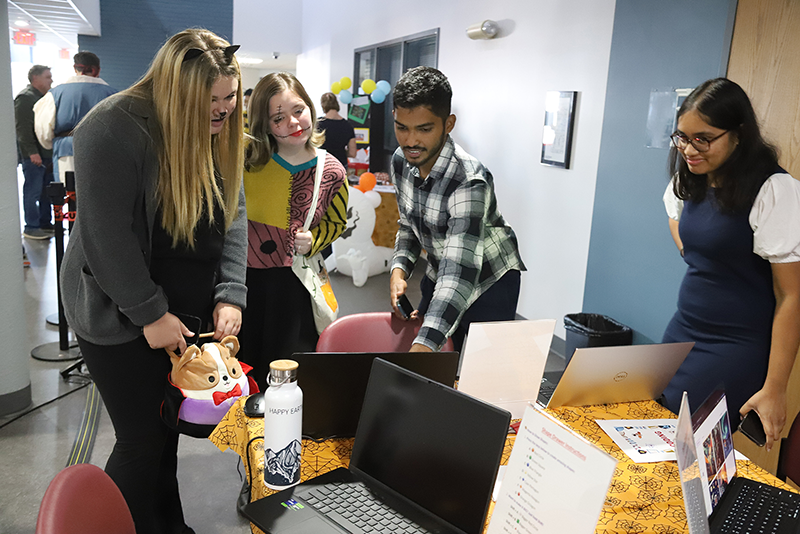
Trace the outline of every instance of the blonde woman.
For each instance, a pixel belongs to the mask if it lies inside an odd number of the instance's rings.
[[[76,332],[82,354],[113,421],[117,440],[105,468],[124,494],[139,533],[192,533],[184,521],[176,476],[178,435],[162,423],[159,413],[170,363],[163,348],[182,352],[186,347],[185,337],[212,328],[216,338],[239,333],[245,300],[246,219],[241,181],[243,156],[240,70],[234,55],[236,48],[209,31],[194,28],[175,35],[159,51],[146,75],[130,88],[101,102],[80,124],[74,134],[76,190],[81,206],[62,267],[62,293],[69,324]]]
[[[313,103],[298,80],[289,73],[272,73],[261,79],[254,89],[249,106],[250,134],[253,138],[247,148],[244,184],[248,206],[248,252],[247,265],[248,304],[242,329],[240,358],[254,367],[251,374],[263,391],[270,361],[291,356],[293,352],[315,350],[318,337],[313,317],[310,294],[291,269],[295,253],[309,255],[320,252],[342,233],[346,227],[348,195],[344,169],[334,156],[327,154],[324,162],[317,161],[316,149],[325,138],[316,129],[316,116]],[[317,165],[324,165],[318,203],[309,232],[302,231],[311,203]]]

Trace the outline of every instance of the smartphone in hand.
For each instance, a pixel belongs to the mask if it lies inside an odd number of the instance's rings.
[[[738,430],[760,447],[764,446],[766,442],[766,435],[760,418],[755,410],[751,410],[742,418]]]
[[[415,309],[406,296],[403,294],[398,298],[397,302],[397,306],[401,313],[405,319],[409,319],[411,314]]]

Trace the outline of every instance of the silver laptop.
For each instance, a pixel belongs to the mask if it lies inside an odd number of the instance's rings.
[[[583,406],[657,399],[662,393],[686,357],[693,346],[693,342],[680,343],[577,348],[547,404],[548,409],[564,406]]]

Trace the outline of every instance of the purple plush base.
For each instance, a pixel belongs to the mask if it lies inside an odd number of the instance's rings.
[[[179,419],[195,424],[210,425],[217,425],[239,397],[232,397],[227,399],[218,405],[214,405],[213,400],[199,400],[186,397],[181,406],[179,413]],[[246,382],[242,388],[242,396],[249,396],[249,384]]]

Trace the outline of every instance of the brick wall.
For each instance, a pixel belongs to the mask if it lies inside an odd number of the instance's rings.
[[[210,30],[230,41],[233,31],[233,0],[100,0],[102,37],[79,35],[79,49],[93,52],[101,58],[101,77],[113,87],[119,90],[127,88],[144,74],[156,52],[171,35],[190,27],[202,27]]]

